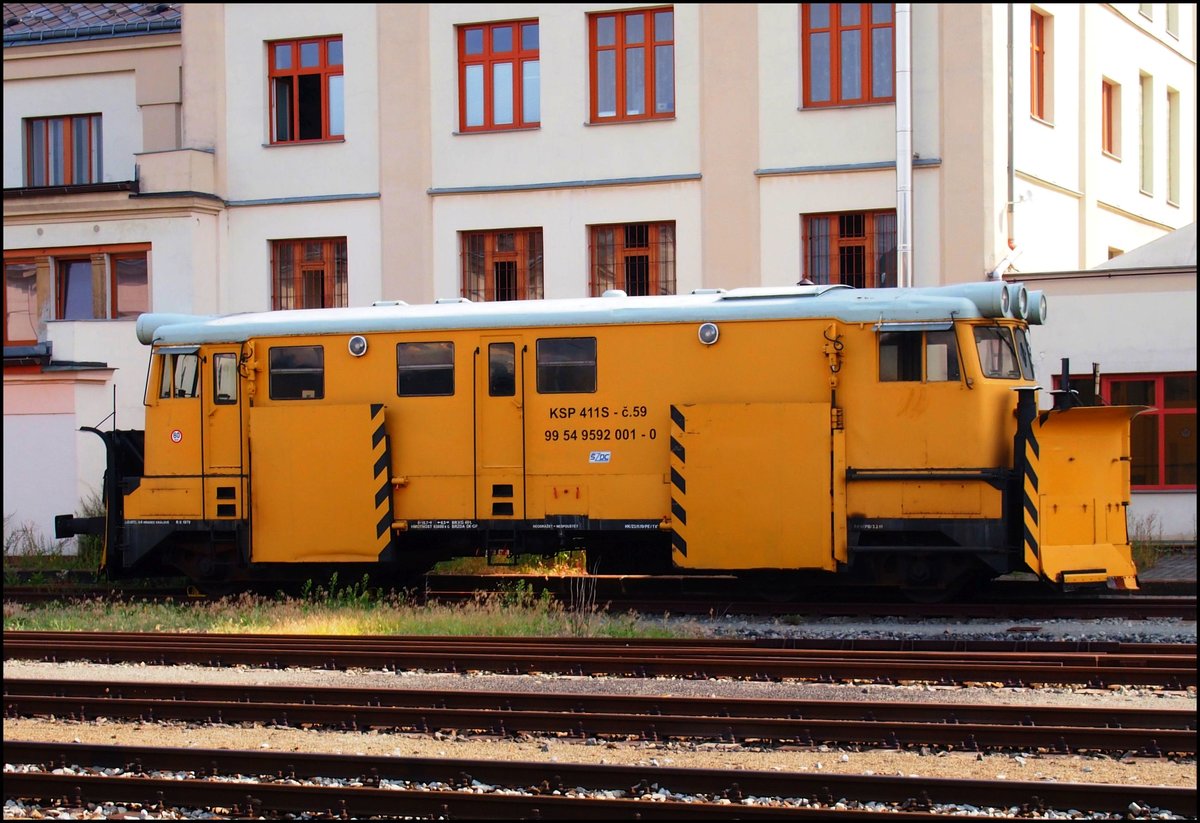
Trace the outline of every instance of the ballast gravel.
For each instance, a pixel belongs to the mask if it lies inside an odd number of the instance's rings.
[[[451,758],[621,764],[702,768],[1037,781],[1095,782],[1125,785],[1196,786],[1195,760],[1041,754],[1034,752],[981,754],[938,750],[773,749],[724,743],[575,741],[552,737],[505,739],[466,737],[452,733],[429,735],[383,731],[347,732],[272,727],[6,718],[2,728],[6,739],[21,740]],[[633,694],[826,700],[1020,704],[1024,705],[1196,709],[1196,690],[1179,691],[1121,686],[1100,690],[1061,685],[1043,688],[963,687],[788,681],[763,683],[728,679],[608,678],[550,675],[451,674],[365,670],[273,669],[6,661],[4,679],[46,678],[130,680],[160,682],[340,686],[377,688]],[[821,618],[802,622],[685,618],[696,633],[728,638],[795,637],[1089,640],[1128,642],[1195,643],[1195,622],[1175,619],[1012,622]],[[4,819],[202,819],[213,816],[207,811],[106,806],[89,809],[52,809],[9,799],[4,806]],[[946,814],[1007,816],[1007,809],[945,808]],[[1167,811],[1139,807],[1125,814],[1152,820],[1172,817]],[[1070,810],[1046,813],[1046,819],[1106,819]]]

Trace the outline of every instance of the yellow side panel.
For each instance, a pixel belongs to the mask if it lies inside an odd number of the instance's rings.
[[[1078,582],[1136,575],[1126,530],[1125,511],[1130,497],[1129,464],[1129,421],[1142,407],[1113,406],[1109,407],[1084,407],[1041,413],[1034,422],[1031,442],[1025,453],[1030,466],[1024,481],[1027,565],[1048,579]]]
[[[134,491],[124,498],[124,515],[127,520],[164,519],[198,520],[204,517],[203,505],[202,482],[200,477],[144,477]]]
[[[982,508],[981,484],[977,483],[930,482],[924,483],[903,483],[901,490],[901,504],[904,515],[936,517],[979,516]]]
[[[395,515],[397,520],[435,520],[444,519],[469,520],[474,518],[473,482],[471,476],[444,476],[424,474],[402,478],[403,484],[395,489]]]
[[[335,562],[374,561],[390,543],[392,516],[390,465],[382,405],[311,405],[296,403],[250,409],[250,448],[252,536],[252,562]]]
[[[878,518],[928,517],[974,519],[998,518],[1002,516],[1002,492],[981,480],[913,481],[880,481],[864,480],[847,484],[847,493],[849,498],[848,511],[855,517]]]
[[[829,404],[815,403],[732,403],[675,406],[672,410],[672,517],[675,564],[687,568],[758,569],[834,569],[831,527],[831,445]]]
[[[565,482],[549,484],[544,491],[544,508],[540,515],[572,515],[587,514],[589,510],[587,484]]]

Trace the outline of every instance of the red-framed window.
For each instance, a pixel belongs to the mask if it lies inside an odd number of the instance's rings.
[[[1131,487],[1138,490],[1196,490],[1197,467],[1196,410],[1197,376],[1195,372],[1173,372],[1169,373],[1100,375],[1100,402],[1107,405],[1137,405],[1151,407],[1133,419],[1131,426]],[[1071,375],[1071,386],[1084,404],[1094,404],[1096,400],[1096,381],[1093,375]],[[1061,387],[1061,377],[1056,375],[1053,382],[1056,388]]]
[[[1101,112],[1102,150],[1106,153],[1115,157],[1118,153],[1118,132],[1119,124],[1118,101],[1119,93],[1117,85],[1105,79],[1102,84]]]
[[[14,250],[5,253],[4,345],[24,345],[37,342],[39,326],[43,319],[63,320],[130,319],[150,310],[149,287],[149,243],[100,246]]]
[[[805,107],[813,107],[894,102],[894,8],[892,4],[802,4],[803,97]]]
[[[461,236],[462,246],[463,296],[473,301],[496,301],[538,299],[543,298],[543,236],[541,228],[524,228],[473,232],[463,232]]]
[[[342,39],[340,35],[268,42],[270,99],[271,107],[271,144],[280,144],[338,139],[344,135],[344,89]]]
[[[279,240],[272,241],[272,310],[344,307],[348,306],[348,266],[346,237],[334,238],[314,238]]]
[[[1131,486],[1143,489],[1179,489],[1196,490],[1196,372],[1141,375],[1102,376],[1101,387],[1105,402],[1111,405],[1145,405],[1153,408],[1133,418],[1131,432]]]
[[[102,182],[102,118],[99,113],[25,119],[25,171],[26,185],[31,187],[77,185]]]
[[[609,289],[621,290],[630,296],[676,294],[676,234],[674,222],[596,225],[590,228],[590,295],[600,296]]]
[[[536,19],[509,22],[459,26],[457,32],[459,63],[459,130],[463,132],[488,131],[535,127],[540,124],[540,87],[539,24]]]
[[[591,77],[590,121],[594,123],[648,120],[674,117],[675,111],[674,23],[673,7],[589,14],[590,71]]]
[[[1031,10],[1030,51],[1030,95],[1031,114],[1041,120],[1046,120],[1046,39],[1047,17],[1035,10]]]
[[[805,277],[817,284],[844,284],[859,288],[896,287],[896,215],[895,210],[806,215],[804,219]]]

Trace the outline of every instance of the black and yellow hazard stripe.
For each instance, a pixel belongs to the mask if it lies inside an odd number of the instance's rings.
[[[670,455],[671,504],[672,518],[672,546],[684,556],[687,556],[686,528],[687,524],[686,503],[686,482],[685,477],[686,455],[683,442],[686,420],[681,410],[672,404],[670,411],[671,416]]]
[[[1013,466],[1014,471],[1013,482],[1009,487],[1011,498],[1008,509],[1010,533],[1013,544],[1021,546],[1024,561],[1029,570],[1040,575],[1042,571],[1039,542],[1039,511],[1040,495],[1039,491],[1040,451],[1036,431],[1041,425],[1045,418],[1039,420],[1034,386],[1017,391],[1018,400],[1016,412],[1017,426],[1014,437]]]
[[[1023,529],[1024,548],[1027,556],[1039,559],[1039,513],[1038,506],[1040,498],[1038,480],[1040,465],[1039,445],[1034,427],[1032,425],[1025,440],[1025,454],[1022,483]]]
[[[378,548],[381,553],[391,545],[391,526],[394,520],[393,500],[391,490],[390,467],[390,439],[386,432],[384,406],[380,404],[371,404],[370,411],[373,425],[372,432],[372,454],[374,458],[373,466],[376,492],[375,499],[375,507],[377,515],[376,537],[379,542]]]

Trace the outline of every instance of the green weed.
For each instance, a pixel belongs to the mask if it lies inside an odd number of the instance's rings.
[[[4,630],[187,632],[308,634],[361,636],[384,635],[415,635],[555,637],[586,636],[631,638],[696,636],[700,633],[694,624],[671,624],[630,614],[611,615],[595,609],[572,609],[529,588],[479,594],[474,602],[418,605],[402,595],[385,594],[360,584],[341,587],[331,580],[338,593],[332,599],[318,600],[315,595],[326,587],[311,586],[314,597],[270,598],[249,594],[209,601],[138,603],[96,599],[73,603],[4,604]]]

